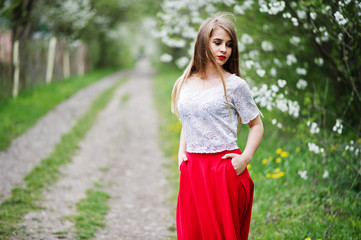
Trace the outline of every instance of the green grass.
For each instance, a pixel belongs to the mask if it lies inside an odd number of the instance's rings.
[[[263,120],[265,131],[261,145],[250,164],[249,172],[255,184],[255,189],[250,233],[249,240],[284,239],[303,240],[309,237],[313,240],[320,239],[348,239],[352,240],[361,239],[361,194],[347,189],[341,192],[333,186],[332,175],[325,179],[321,177],[317,179],[309,177],[306,181],[298,175],[297,170],[309,170],[308,174],[322,176],[323,172],[311,172],[313,164],[321,164],[312,160],[305,148],[306,144],[279,132],[277,128],[270,123],[273,118],[272,113],[262,112],[265,116]],[[156,102],[161,118],[160,138],[165,154],[173,160],[169,165],[169,178],[174,188],[174,193],[171,199],[175,207],[179,181],[179,172],[177,168],[177,158],[180,124],[170,111],[170,96],[173,84],[182,73],[174,69],[161,69],[155,78],[154,86]],[[248,127],[243,125],[240,130],[238,143],[242,151],[248,134]],[[284,176],[277,178],[267,178],[267,174],[276,174],[277,168],[280,172],[284,172]],[[289,156],[283,157],[276,153],[277,148],[282,148],[283,152],[288,152]],[[263,164],[262,159],[273,157],[273,160]],[[275,161],[278,157],[282,160],[278,163]],[[300,147],[300,152],[296,151],[296,147]],[[173,235],[175,239],[175,231]]]
[[[35,124],[37,120],[58,104],[71,96],[79,90],[94,82],[99,80],[106,75],[112,72],[112,70],[97,70],[81,77],[72,77],[59,82],[54,82],[48,85],[43,85],[29,91],[20,93],[17,99],[8,99],[0,101],[0,150],[6,150],[10,145],[12,140],[26,131],[30,127]]]
[[[105,216],[107,212],[108,208],[107,201],[110,197],[108,194],[99,190],[95,190],[89,189],[86,193],[86,198],[80,200],[77,204],[77,214],[72,218],[75,223],[76,232],[78,239],[89,239],[94,237],[97,229],[105,226]]]
[[[16,188],[12,190],[12,195],[0,205],[0,239],[7,239],[15,233],[20,230],[18,224],[22,219],[23,215],[32,211],[38,210],[40,208],[36,205],[36,201],[41,200],[45,188],[54,184],[57,180],[59,176],[59,167],[72,161],[72,157],[78,148],[79,142],[83,139],[85,135],[95,122],[97,114],[105,107],[112,97],[115,90],[120,84],[124,83],[126,79],[122,79],[113,86],[103,92],[93,103],[90,109],[79,119],[77,123],[70,132],[62,136],[61,141],[55,146],[55,150],[50,155],[50,156],[42,160],[39,165],[34,168],[24,179],[24,186]]]

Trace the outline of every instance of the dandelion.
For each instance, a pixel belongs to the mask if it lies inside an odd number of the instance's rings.
[[[275,170],[276,173],[279,173],[280,171],[279,167],[278,169],[277,167]]]
[[[271,176],[270,172],[269,174],[268,172],[266,175],[266,178],[270,178]]]
[[[359,138],[358,140],[358,144],[359,142],[361,145],[361,138]]]
[[[331,145],[330,150],[330,152],[333,152],[335,148],[335,146],[333,145]]]
[[[296,150],[297,153],[300,152],[301,148],[300,150],[300,147],[297,147]]]
[[[267,164],[268,160],[267,159],[263,159],[262,162],[262,164]]]
[[[288,157],[289,156],[289,152],[283,152],[279,155],[281,155],[281,157]]]
[[[281,162],[281,158],[276,158],[276,163],[280,163]]]
[[[250,169],[251,167],[251,165],[249,163],[247,166],[247,169]]]
[[[272,161],[273,159],[273,157],[271,155],[268,159],[270,160],[268,161]]]
[[[282,148],[278,148],[276,151],[277,154],[281,154],[282,152]]]
[[[283,175],[284,177],[284,172],[282,171],[278,173],[278,175],[277,173],[275,177],[278,178],[282,177]]]
[[[311,240],[311,238],[307,238],[304,240]]]

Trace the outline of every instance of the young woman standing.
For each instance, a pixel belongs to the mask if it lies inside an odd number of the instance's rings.
[[[216,17],[205,20],[199,29],[195,45],[193,58],[184,73],[175,83],[172,94],[172,111],[182,120],[182,128],[179,147],[180,184],[177,207],[177,235],[179,240],[244,240],[248,239],[253,198],[253,182],[248,172],[247,167],[260,144],[263,134],[263,125],[259,115],[259,111],[252,97],[248,84],[240,77],[239,66],[239,58],[236,33],[232,23],[224,14]],[[238,126],[239,122],[249,125],[249,133],[246,146],[242,154],[236,143]]]

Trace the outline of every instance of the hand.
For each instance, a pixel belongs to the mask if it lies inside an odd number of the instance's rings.
[[[178,168],[180,171],[180,167],[183,161],[188,161],[187,157],[185,153],[180,153],[182,154],[178,154]]]
[[[222,159],[226,159],[231,158],[231,162],[237,174],[238,175],[242,174],[251,160],[252,159],[243,154],[229,153],[230,154],[225,154],[222,158]]]

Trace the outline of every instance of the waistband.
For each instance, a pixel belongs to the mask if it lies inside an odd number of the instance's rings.
[[[238,147],[237,149],[231,150],[225,150],[220,152],[210,153],[202,153],[190,152],[186,152],[187,155],[196,156],[217,156],[222,155],[222,156],[228,153],[235,153],[240,154],[242,153],[240,149]]]

